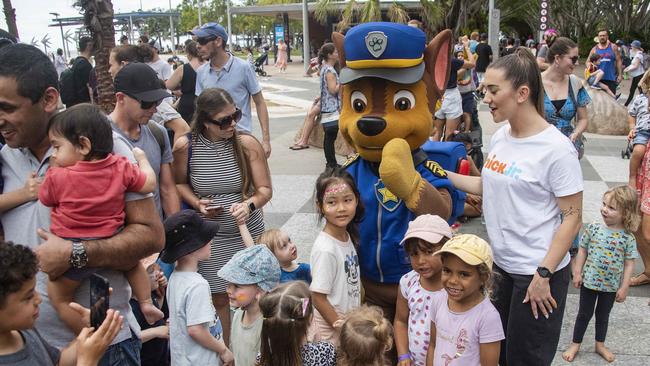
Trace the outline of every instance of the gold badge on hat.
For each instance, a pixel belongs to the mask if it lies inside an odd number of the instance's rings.
[[[383,54],[387,47],[387,36],[383,32],[379,31],[371,31],[366,35],[365,40],[366,47],[369,52],[373,57],[378,58]]]

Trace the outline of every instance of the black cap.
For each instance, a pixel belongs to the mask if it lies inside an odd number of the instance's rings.
[[[166,263],[172,263],[180,258],[200,249],[207,244],[217,234],[219,226],[216,222],[205,220],[194,210],[185,209],[167,218],[164,222],[166,240],[165,247],[160,254],[160,259]]]
[[[162,88],[158,77],[155,71],[148,65],[141,63],[128,63],[117,74],[114,80],[115,92],[121,92],[141,101],[148,102],[155,102],[171,96],[166,90]]]

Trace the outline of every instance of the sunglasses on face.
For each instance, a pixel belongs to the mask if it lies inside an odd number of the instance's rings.
[[[568,58],[571,60],[572,64],[576,64],[578,61],[579,60],[579,56],[575,56]]]
[[[142,101],[135,97],[127,94],[129,97],[139,102],[140,104],[140,108],[144,110],[147,110],[157,106],[161,104],[162,100],[155,101],[151,102]]]
[[[202,46],[207,44],[212,41],[216,40],[217,37],[201,37],[197,38],[197,43]]]
[[[236,108],[235,112],[232,114],[221,119],[217,120],[210,119],[206,121],[213,124],[214,124],[218,126],[222,129],[228,128],[232,123],[234,121],[235,123],[239,122],[242,116],[242,113],[240,109]]]

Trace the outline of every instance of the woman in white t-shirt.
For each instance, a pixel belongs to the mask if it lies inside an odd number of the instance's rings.
[[[470,177],[449,173],[450,179],[460,189],[470,193],[482,194],[485,220],[494,255],[494,271],[499,273],[495,305],[500,314],[506,335],[500,358],[500,365],[519,364],[550,365],[557,349],[570,275],[568,250],[581,225],[583,180],[576,150],[565,136],[544,119],[543,88],[540,70],[533,55],[524,49],[518,49],[511,55],[505,56],[489,66],[485,75],[486,96],[484,100],[489,106],[495,122],[510,121],[493,135],[487,159],[480,177]]]

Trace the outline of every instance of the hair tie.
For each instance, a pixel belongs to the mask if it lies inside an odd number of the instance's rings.
[[[302,316],[303,318],[306,316],[308,307],[309,306],[310,298],[308,297],[301,299],[302,303]]]

